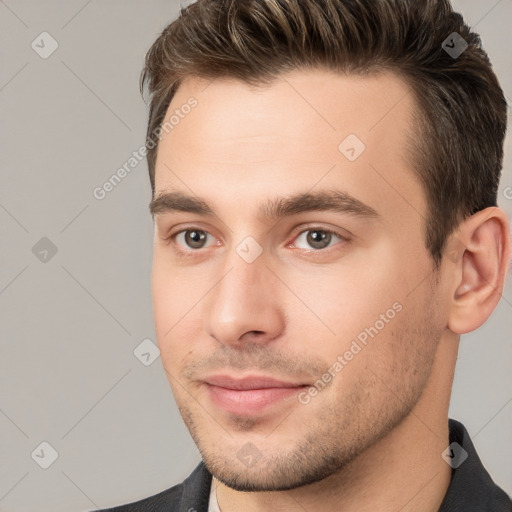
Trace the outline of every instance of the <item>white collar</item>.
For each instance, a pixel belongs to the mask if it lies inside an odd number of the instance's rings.
[[[221,511],[218,504],[216,488],[217,486],[213,477],[212,476],[212,481],[210,490],[210,494],[208,508],[208,512],[221,512]]]

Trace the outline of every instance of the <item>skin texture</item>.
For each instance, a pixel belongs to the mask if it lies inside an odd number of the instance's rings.
[[[367,76],[339,75],[325,70],[287,72],[270,86],[256,88],[235,80],[190,78],[181,85],[168,110],[168,116],[193,96],[198,105],[161,139],[156,166],[156,195],[177,191],[206,200],[216,215],[177,212],[155,214],[153,300],[157,337],[164,368],[183,418],[215,481],[221,511],[322,510],[437,511],[449,483],[451,469],[440,456],[448,444],[448,405],[460,334],[475,329],[485,321],[499,300],[510,255],[507,218],[499,208],[489,208],[465,220],[447,243],[447,255],[437,271],[423,241],[427,202],[405,152],[415,102],[406,84],[392,73]],[[257,374],[311,386],[331,368],[331,381],[305,404],[292,395],[256,414],[230,414],[213,403],[203,379],[215,373],[237,377]],[[269,199],[322,190],[342,190],[374,209],[379,217],[365,218],[348,213],[313,210],[269,221],[260,217],[258,208]],[[332,367],[365,329],[375,325],[384,313],[386,321],[358,352],[337,372]],[[350,134],[356,134],[367,148],[355,161],[349,161],[337,147]],[[250,235],[263,251],[251,264],[242,258],[236,248]],[[311,245],[311,233],[320,230],[337,232],[323,248]],[[207,231],[204,247],[187,245],[186,229]],[[250,465],[240,454],[253,454]]]

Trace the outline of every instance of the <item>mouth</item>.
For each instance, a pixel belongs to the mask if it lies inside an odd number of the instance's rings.
[[[226,412],[233,414],[257,414],[265,411],[273,406],[282,405],[284,401],[296,395],[305,388],[309,387],[309,384],[283,381],[264,376],[246,376],[242,378],[236,378],[225,375],[213,375],[203,380],[212,403]]]

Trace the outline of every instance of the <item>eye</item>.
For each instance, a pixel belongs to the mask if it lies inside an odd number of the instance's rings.
[[[195,229],[187,229],[189,230],[184,230],[173,235],[171,238],[176,239],[176,243],[181,246],[190,249],[200,249],[205,248],[208,237],[213,237],[207,232],[203,230]]]
[[[314,228],[303,231],[296,239],[293,245],[301,249],[310,249],[319,250],[324,249],[332,245],[331,242],[337,243],[336,242],[348,239],[332,231],[318,228]],[[298,245],[302,243],[302,246]],[[310,246],[305,246],[306,244]]]
[[[325,249],[341,241],[349,242],[348,238],[334,231],[315,227],[302,231],[291,245],[297,248],[302,249],[317,251]],[[177,247],[178,252],[185,254],[187,252],[194,252],[214,244],[215,238],[208,232],[201,229],[192,228],[180,231],[168,237],[168,240],[172,240]]]

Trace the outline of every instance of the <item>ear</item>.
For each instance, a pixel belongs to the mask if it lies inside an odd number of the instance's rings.
[[[497,207],[490,207],[480,211],[463,221],[449,240],[445,253],[448,260],[449,270],[453,276],[449,299],[449,309],[448,328],[459,335],[470,332],[481,326],[489,317],[501,298],[507,272],[510,264],[511,248],[511,238],[509,221],[504,211]]]

